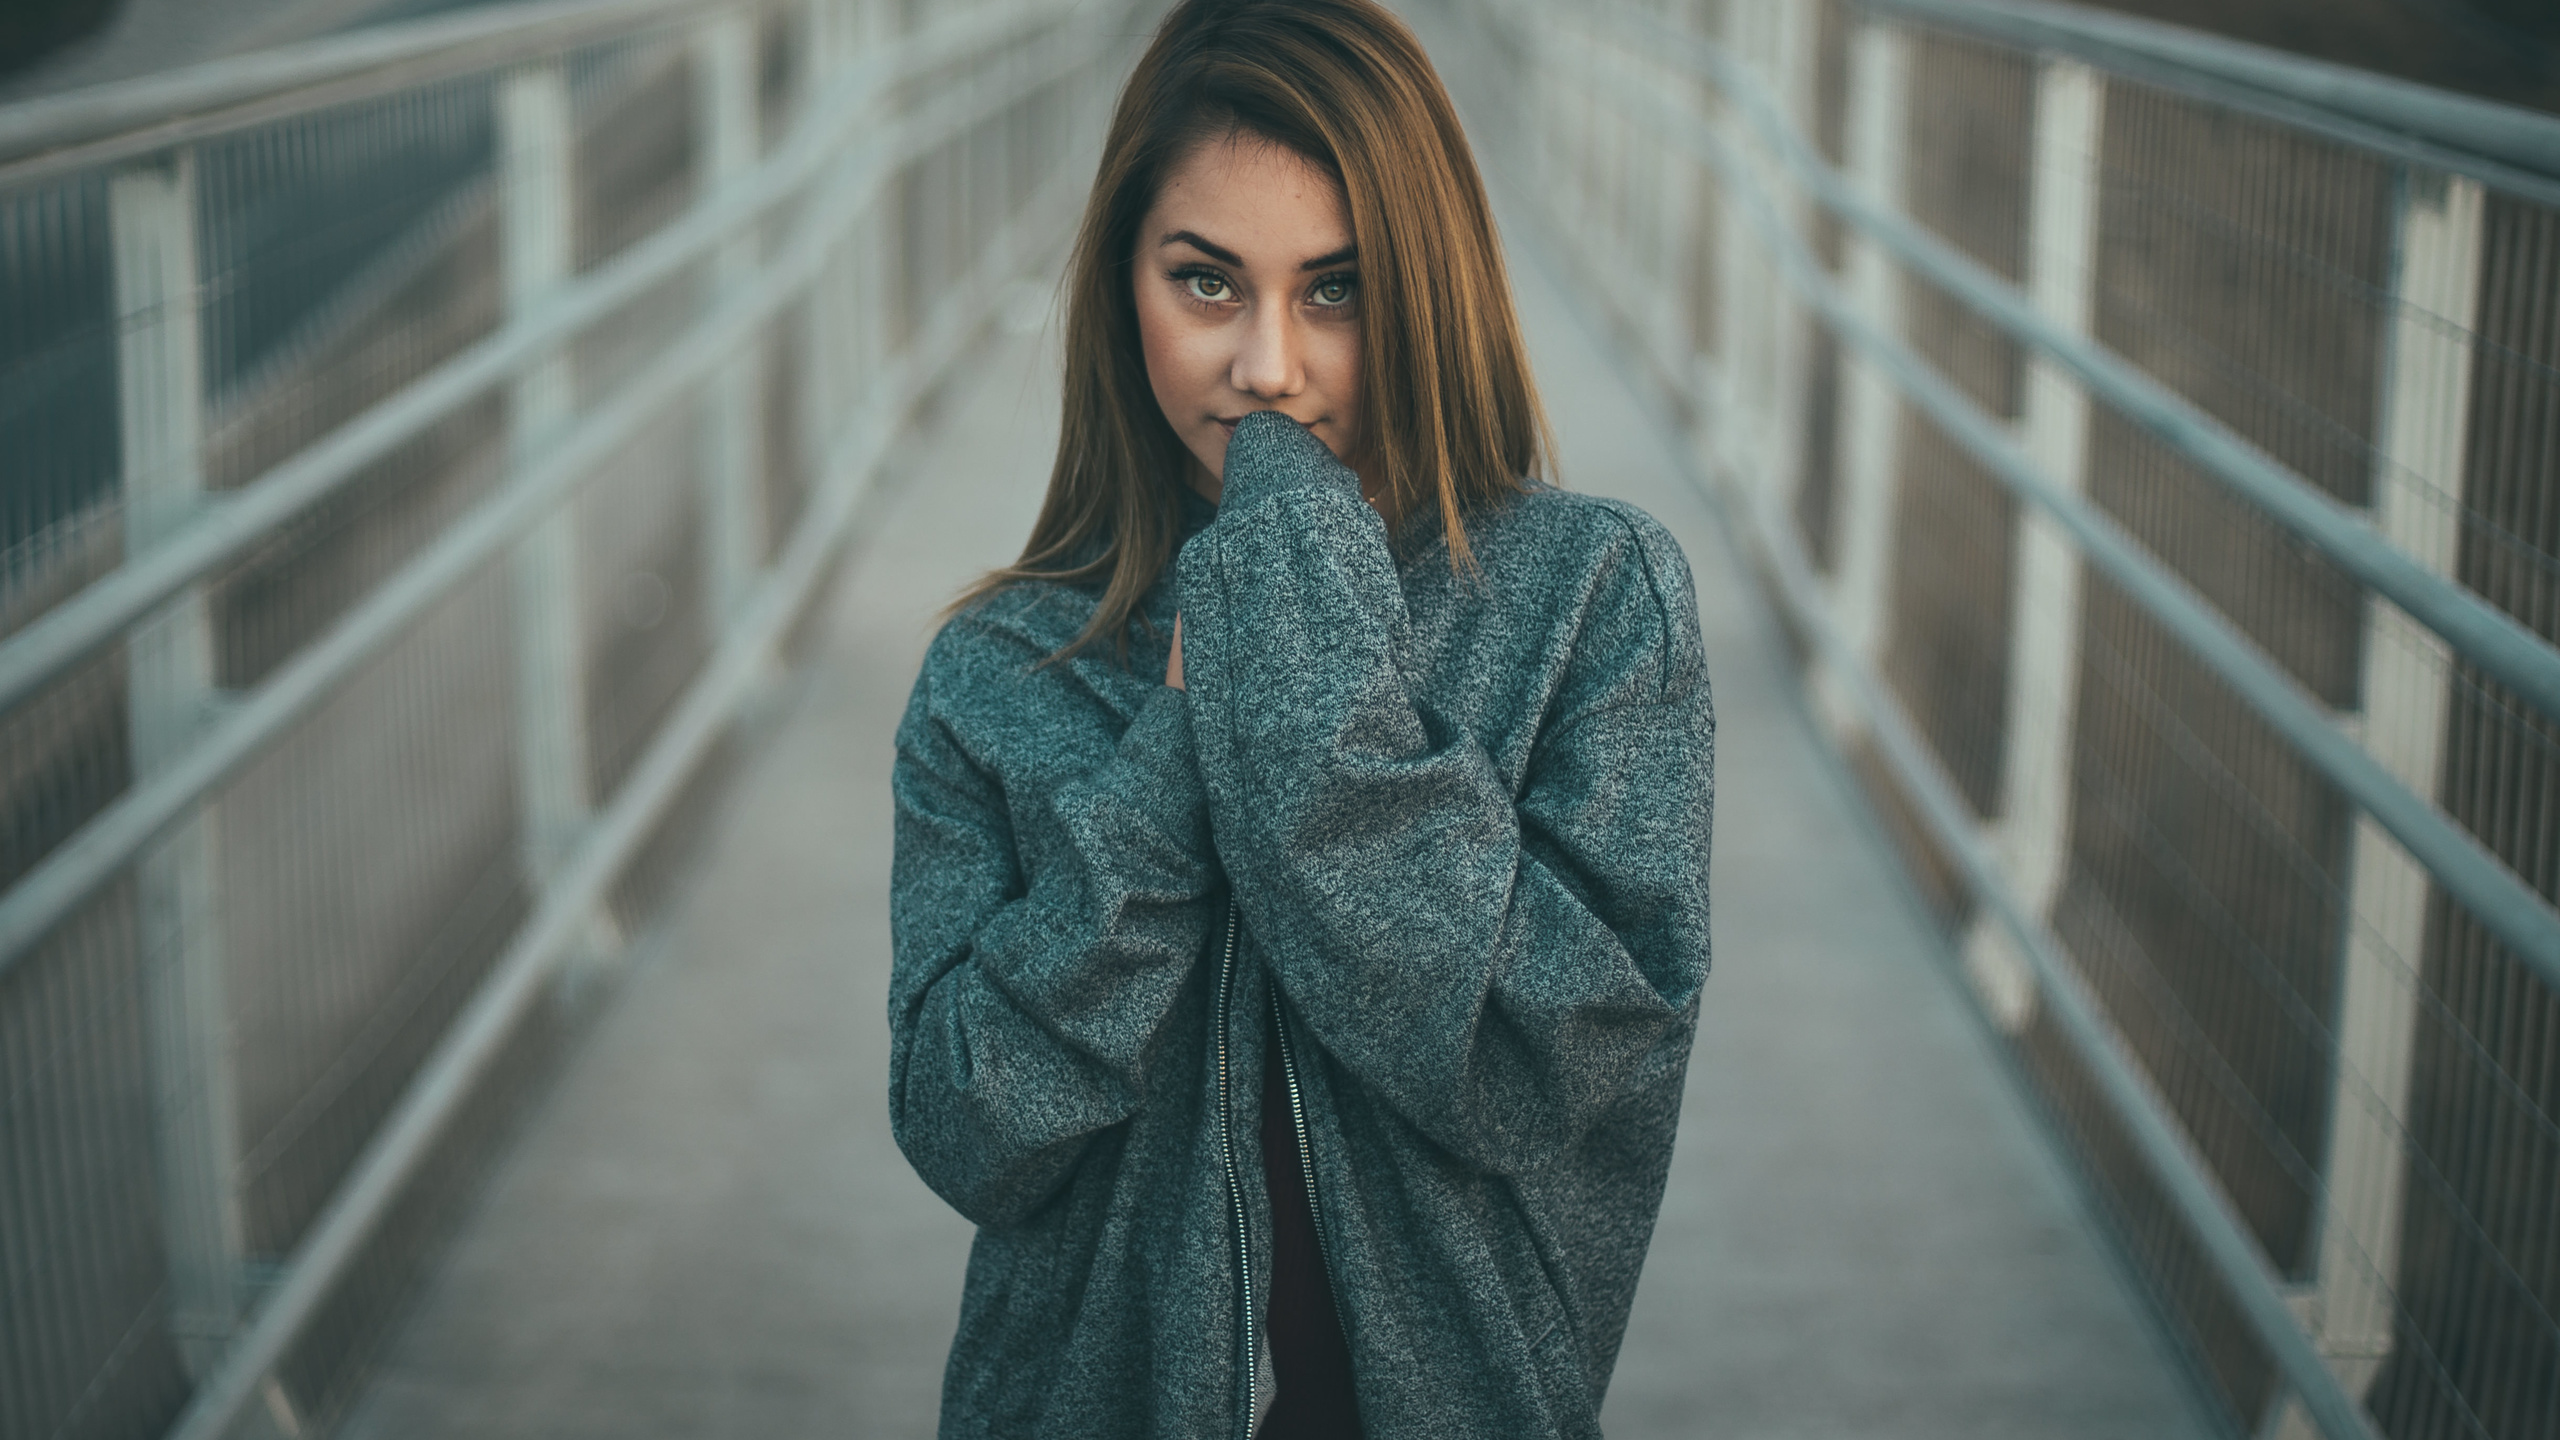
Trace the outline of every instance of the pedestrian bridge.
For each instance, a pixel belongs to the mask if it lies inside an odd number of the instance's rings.
[[[940,605],[1027,533],[1056,434],[1056,274],[1111,96],[1161,6],[1144,0],[540,0],[391,25],[0,111],[0,1437],[930,1435],[970,1232],[903,1164],[885,1113],[889,738]],[[1680,537],[1696,573],[1720,716],[1715,952],[1670,1187],[1604,1419],[1612,1437],[2548,1437],[2560,1433],[2560,224],[2560,121],[2178,31],[2027,0],[1409,0],[1484,159],[1567,485],[1640,503]]]

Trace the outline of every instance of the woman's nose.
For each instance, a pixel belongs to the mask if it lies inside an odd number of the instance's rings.
[[[1303,386],[1303,374],[1296,337],[1285,307],[1257,305],[1249,315],[1247,328],[1232,367],[1231,382],[1237,390],[1267,401],[1296,394]]]

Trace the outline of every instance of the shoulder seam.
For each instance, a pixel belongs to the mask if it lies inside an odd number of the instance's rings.
[[[1623,502],[1610,502],[1602,508],[1625,532],[1644,577],[1647,592],[1653,603],[1659,640],[1662,668],[1655,703],[1668,702],[1672,697],[1673,676],[1677,668],[1675,652],[1677,641],[1669,599],[1664,595],[1660,577],[1644,530],[1628,516]]]

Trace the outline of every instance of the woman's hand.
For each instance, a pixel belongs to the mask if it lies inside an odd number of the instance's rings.
[[[1184,689],[1181,632],[1182,617],[1178,611],[1173,629],[1171,647],[1164,682],[1172,688],[1179,690]]]

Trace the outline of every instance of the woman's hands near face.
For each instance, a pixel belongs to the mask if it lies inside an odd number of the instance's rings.
[[[1178,612],[1173,627],[1170,653],[1164,683],[1177,690],[1184,690],[1181,636],[1182,617]]]

